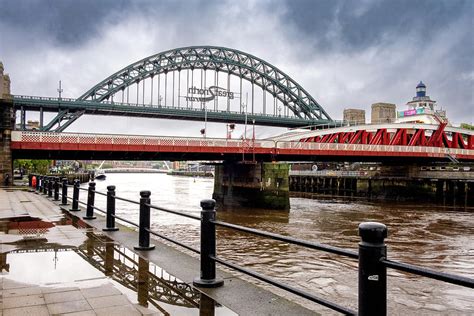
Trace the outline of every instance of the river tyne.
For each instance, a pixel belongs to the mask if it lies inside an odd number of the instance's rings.
[[[434,205],[399,204],[394,202],[376,203],[338,199],[323,200],[291,197],[289,211],[262,210],[252,209],[217,210],[217,216],[219,220],[315,242],[357,251],[359,239],[357,229],[360,222],[375,221],[386,224],[388,228],[387,249],[389,259],[431,268],[440,271],[474,278],[474,209],[463,209],[445,208]],[[229,230],[217,228],[217,255],[233,262],[305,290],[313,294],[357,310],[357,261],[350,259]],[[474,290],[388,269],[388,315],[474,315]],[[200,211],[199,200],[211,198],[213,189],[213,179],[172,176],[164,174],[108,174],[106,181],[97,181],[97,191],[106,192],[106,185],[115,185],[117,196],[139,201],[139,190],[151,190],[151,200],[153,205],[197,215]],[[199,222],[152,209],[151,223],[152,229],[199,249]],[[138,206],[117,199],[117,214],[138,223]],[[261,285],[326,315],[334,312],[266,285]],[[105,197],[96,194],[96,206],[105,209]],[[85,194],[81,193],[81,200],[85,201]]]

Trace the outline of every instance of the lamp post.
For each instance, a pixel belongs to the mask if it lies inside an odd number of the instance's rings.
[[[245,114],[245,118],[244,131],[244,138],[246,141],[247,137],[247,133],[246,135],[247,127],[247,113],[248,97],[248,91],[246,94],[246,103],[242,103],[241,105],[243,110]]]
[[[207,105],[208,104],[204,103],[205,118],[204,133],[204,138],[206,138],[207,132]]]
[[[235,128],[235,124],[233,123],[229,124],[226,124],[226,137],[227,139],[231,139],[231,134],[234,130]]]

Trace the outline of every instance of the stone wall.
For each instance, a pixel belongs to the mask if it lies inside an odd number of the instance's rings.
[[[387,123],[391,123],[395,121],[396,117],[396,106],[395,104],[387,103],[373,103],[371,109],[371,122],[372,124]]]
[[[365,124],[365,110],[357,109],[344,109],[343,116],[343,121],[348,122],[352,125],[357,124]]]
[[[14,122],[13,108],[11,100],[0,99],[0,185],[6,185],[6,177],[8,177],[9,184],[11,184],[13,179],[13,167],[11,147],[11,133],[13,128]]]

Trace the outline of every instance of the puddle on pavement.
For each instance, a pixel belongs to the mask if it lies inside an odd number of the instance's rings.
[[[130,250],[115,243],[99,232],[96,232],[79,219],[64,215],[51,222],[31,217],[22,217],[14,219],[0,220],[0,280],[11,282],[44,288],[60,288],[105,286],[111,283],[134,304],[138,304],[160,314],[169,315],[237,315],[233,311],[221,305],[165,271],[159,267],[141,258]]]

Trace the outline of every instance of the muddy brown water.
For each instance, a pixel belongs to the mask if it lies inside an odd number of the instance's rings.
[[[290,198],[291,208],[289,212],[251,209],[218,210],[218,219],[237,224],[348,249],[357,250],[359,239],[357,232],[358,224],[365,221],[378,221],[388,226],[388,258],[437,270],[474,278],[474,210],[446,208],[428,204],[371,203],[363,200],[353,201],[338,199],[323,200],[303,198]],[[225,229],[218,229],[217,254],[221,257],[250,268],[350,308],[357,309],[357,264],[354,260]],[[474,290],[388,269],[388,302],[389,314],[415,314],[419,315],[474,314]],[[107,185],[117,185],[117,195],[139,201],[139,190],[151,190],[152,204],[197,215],[200,211],[199,201],[212,196],[213,179],[170,176],[163,174],[108,174],[106,181],[97,181],[97,190],[105,192]],[[199,247],[199,222],[153,210],[152,215],[152,228],[195,247]],[[117,214],[138,222],[138,206],[117,200]],[[324,314],[332,312],[315,304],[280,291],[274,290]],[[105,198],[96,195],[96,205],[105,207]],[[80,198],[85,200],[85,193]]]

